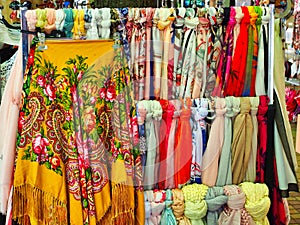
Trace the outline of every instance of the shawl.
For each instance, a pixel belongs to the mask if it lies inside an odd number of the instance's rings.
[[[176,219],[174,215],[171,207],[173,202],[172,199],[172,191],[169,189],[167,189],[166,192],[166,198],[165,203],[166,207],[163,213],[162,212],[161,221],[161,225],[175,225],[177,224]]]
[[[248,212],[254,220],[255,224],[262,225],[269,225],[269,220],[268,222],[267,214],[269,210],[271,202],[268,196],[269,192],[268,188],[265,184],[257,183],[245,182],[240,184],[240,186],[245,194],[246,196],[246,200],[245,207]]]
[[[13,173],[15,156],[16,138],[17,131],[18,127],[18,123],[19,109],[21,103],[22,89],[22,68],[18,65],[22,64],[22,52],[20,47],[17,53],[16,58],[7,81],[7,83],[2,97],[2,101],[0,107],[0,124],[1,122],[0,130],[1,134],[0,139],[0,213],[6,214],[7,208],[7,203],[9,195],[10,190],[13,182]]]
[[[184,194],[185,206],[185,210],[184,212],[185,216],[191,220],[191,225],[204,225],[205,223],[203,219],[205,216],[207,212],[207,204],[205,200],[204,199],[208,190],[208,186],[201,184],[190,184],[192,185],[187,185],[182,188],[183,196]]]
[[[216,225],[218,221],[219,214],[222,210],[223,205],[227,203],[228,197],[224,194],[224,190],[223,187],[213,187],[209,188],[205,197],[205,199],[208,208],[206,220],[207,218],[207,224]]]
[[[151,215],[149,219],[151,225],[159,225],[161,220],[161,214],[164,210],[165,208],[165,204],[166,192],[163,190],[156,190],[152,192],[147,192],[150,193],[150,197],[149,195],[148,198],[150,201],[151,211]]]

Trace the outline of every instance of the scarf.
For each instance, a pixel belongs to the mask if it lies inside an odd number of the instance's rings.
[[[175,225],[177,224],[176,219],[174,215],[171,207],[173,203],[172,198],[172,191],[169,189],[167,189],[166,192],[166,198],[165,203],[166,207],[163,213],[162,212],[161,221],[161,225]]]
[[[233,119],[239,112],[240,111],[239,98],[233,97],[234,96],[230,96],[225,98],[226,106],[226,111],[225,116],[224,127],[226,131],[226,135],[225,135],[220,157],[218,175],[216,183],[217,186],[223,186],[227,184],[231,184],[232,182],[232,171],[231,167],[232,161],[231,163],[232,158],[231,153],[231,148],[233,129],[232,125],[233,121]]]
[[[218,12],[217,13],[215,8],[210,8],[210,12],[211,18],[210,20],[213,28],[212,32],[214,35],[214,41],[212,53],[210,61],[210,68],[208,73],[211,81],[211,84],[214,84],[211,91],[212,96],[218,96],[218,92],[217,91],[220,86],[221,80],[222,82],[222,77],[220,73],[218,74],[217,72],[222,54],[223,48],[223,29],[222,25],[223,21],[223,16],[224,12],[222,8],[219,8]]]
[[[77,10],[74,9],[73,11],[74,17],[74,25],[72,31],[73,35],[73,39],[78,40],[78,39],[82,39],[83,36],[84,38],[86,34],[84,24],[84,11],[83,9]]]
[[[219,225],[254,225],[255,223],[252,218],[247,211],[244,206],[246,201],[246,197],[244,192],[243,192],[239,186],[233,185],[227,185],[225,186],[224,187],[224,192],[228,197],[227,205],[225,207],[219,218]]]
[[[203,184],[205,184],[209,186],[215,186],[216,180],[217,180],[218,166],[219,159],[224,139],[224,115],[226,111],[225,106],[225,99],[223,98],[216,98],[215,101],[215,107],[216,117],[212,124],[206,150],[203,157],[202,176],[202,180]]]
[[[155,11],[153,18],[152,37],[153,45],[152,43],[153,49],[153,55],[154,69],[153,67],[154,73],[153,71],[154,77],[154,97],[157,99],[161,98],[160,97],[161,76],[161,69],[163,53],[162,54],[163,48],[163,38],[158,26],[158,22],[160,18],[160,10],[158,7]]]
[[[144,224],[147,225],[149,225],[149,221],[151,214],[151,206],[150,204],[153,199],[153,192],[151,195],[152,190],[148,190],[150,191],[145,191],[144,194],[144,198],[145,214],[145,220]],[[148,197],[149,195],[149,199]]]
[[[224,194],[224,190],[223,187],[210,187],[212,188],[208,188],[207,193],[205,197],[205,200],[207,204],[208,209],[206,218],[207,224],[215,225],[219,224],[218,223],[219,214],[222,210],[223,205],[227,203],[228,197]]]
[[[155,9],[151,8],[146,8],[146,20],[145,24],[146,34],[146,48],[145,52],[146,56],[146,63],[145,82],[145,96],[144,96],[146,100],[150,99],[150,94],[151,78],[152,74],[151,73],[151,60],[152,62],[151,53],[151,38],[152,20],[154,12]]]
[[[189,219],[185,216],[185,207],[183,191],[180,189],[179,189],[175,188],[177,189],[172,189],[173,199],[172,209],[177,222],[177,225],[191,225],[191,223]]]
[[[107,39],[110,38],[110,34],[111,18],[111,9],[109,8],[102,8],[98,10],[101,17],[101,23],[100,21],[101,29],[99,29],[99,37],[103,39]]]
[[[194,9],[189,8],[186,13],[185,22],[185,31],[183,40],[182,47],[183,52],[181,53],[182,57],[182,71],[180,85],[180,93],[179,97],[183,98],[189,98],[191,97],[192,87],[192,81],[194,80],[195,74],[196,51],[196,28],[199,23],[199,21],[198,17],[196,17]]]
[[[149,224],[152,225],[159,225],[161,221],[161,214],[164,210],[165,209],[165,205],[166,193],[164,190],[154,190],[153,192],[153,196],[147,198],[149,198],[151,202],[150,204],[151,206],[151,215],[149,220]],[[152,199],[154,200],[151,201],[151,198]]]
[[[162,40],[163,42],[163,46],[161,75],[160,94],[160,98],[163,99],[168,99],[168,69],[169,57],[169,53],[171,38],[171,29],[173,20],[171,16],[173,9],[165,8],[161,8],[160,11],[160,19],[158,22],[157,26],[161,33]]]
[[[71,33],[74,24],[73,15],[73,10],[69,8],[64,8],[65,18],[64,23],[63,30],[65,33],[67,38],[72,38],[72,31]]]
[[[256,178],[256,163],[257,153],[257,149],[258,143],[257,145],[258,129],[258,123],[257,116],[259,101],[259,97],[252,97],[250,98],[251,108],[251,116],[253,127],[252,141],[251,148],[252,149],[251,152],[249,160],[248,166],[245,177],[245,181],[254,182]]]
[[[179,120],[181,111],[181,107],[182,105],[180,100],[170,100],[170,102],[168,102],[174,106],[174,112],[173,114],[168,143],[167,157],[166,178],[165,187],[168,188],[173,188],[175,187],[174,176],[175,171],[174,168],[175,164],[174,166],[175,155],[174,157],[175,151],[175,139]]]
[[[187,98],[186,103],[186,108],[182,109],[179,120],[175,139],[174,168],[174,173],[175,187],[179,187],[179,186],[187,183],[190,179],[191,164],[192,154],[192,137],[190,121],[191,111],[190,106],[191,108],[191,100]]]
[[[195,67],[196,66],[195,76],[193,89],[192,94],[192,98],[194,99],[199,98],[204,96],[204,92],[206,88],[207,59],[209,42],[208,42],[210,35],[210,28],[209,19],[200,16],[199,20],[199,24],[197,28],[197,38],[196,36],[197,41],[196,54],[197,54]]]
[[[55,21],[56,30],[58,31],[62,31],[63,29],[64,24],[65,14],[63,10],[64,9],[59,9],[55,10],[56,15],[55,16],[56,20]]]
[[[175,38],[174,43],[174,65],[173,82],[172,95],[172,99],[175,99],[179,97],[179,90],[181,78],[182,68],[182,54],[180,57],[180,55],[182,51],[183,31],[184,22],[184,18],[186,11],[186,9],[181,7],[177,9],[177,17],[174,23]]]
[[[269,99],[267,96],[260,96],[257,116],[258,124],[258,136],[257,140],[258,140],[257,146],[258,145],[257,155],[256,172],[256,182],[264,183],[265,179],[265,164],[267,145],[267,115]]]
[[[45,32],[48,34],[49,34],[54,30],[56,29],[56,25],[55,24],[56,19],[55,15],[56,17],[55,9],[48,8],[46,9],[47,13],[47,23],[44,28]]]
[[[207,212],[207,204],[205,200],[204,199],[208,190],[208,186],[201,184],[190,184],[192,185],[187,185],[182,188],[183,196],[184,194],[185,208],[184,213],[186,217],[190,219],[191,223],[191,225],[204,225],[205,223],[203,219],[205,216]]]
[[[266,65],[266,60],[264,60],[268,58],[266,56],[268,53],[268,51],[265,51],[265,45],[267,45],[268,37],[268,24],[270,19],[270,15],[269,8],[265,7],[263,9],[263,14],[261,18],[262,23],[261,27],[259,31],[258,54],[257,63],[258,61],[257,68],[255,86],[257,96],[264,95],[266,95],[265,82],[267,75],[266,73],[267,69],[265,69]]]
[[[31,31],[35,31],[36,27],[37,19],[36,10],[28,10],[25,12],[25,16],[27,21],[28,30]]]
[[[100,19],[99,11],[96,7],[96,9],[90,9],[91,11],[91,20],[89,29],[87,31],[87,39],[90,40],[95,40],[99,39],[98,30],[98,23]]]
[[[250,102],[249,98],[240,98],[240,102],[241,110],[239,115],[235,119],[233,127],[233,136],[231,148],[232,148],[232,180],[233,184],[238,184],[242,182],[245,177],[246,171],[248,166],[249,160],[251,153],[251,144],[252,140],[253,126],[250,114],[249,115],[250,109]]]
[[[238,39],[240,33],[241,23],[242,20],[244,16],[244,12],[243,14],[242,9],[241,7],[236,7],[235,9],[236,15],[235,17],[236,23],[234,27],[234,32],[233,30],[234,35],[233,46],[233,51],[232,56],[234,57],[235,52],[237,43],[237,39]]]
[[[144,104],[145,108],[147,111],[146,121],[145,125],[146,129],[147,151],[145,172],[144,181],[144,185],[145,189],[151,189],[153,188],[155,183],[154,178],[155,167],[156,153],[156,148],[158,144],[158,137],[156,136],[155,129],[154,120],[159,120],[161,116],[162,112],[162,110],[160,104],[155,104],[155,102],[149,101],[145,101]]]
[[[269,192],[268,188],[265,184],[257,183],[245,182],[240,184],[241,189],[242,189],[246,196],[246,200],[245,207],[248,212],[254,220],[255,224],[264,225],[269,225],[269,220],[268,222],[267,214],[269,210],[271,202],[268,196]]]
[[[47,23],[47,13],[46,9],[39,9],[39,8],[35,10],[36,12],[37,21],[36,23],[36,27],[43,29]]]
[[[159,173],[159,180],[158,185],[159,189],[166,189],[166,185],[165,184],[167,177],[167,168],[169,165],[167,164],[168,156],[168,151],[169,147],[168,147],[172,122],[172,120],[175,108],[174,107],[171,103],[166,100],[160,100],[160,103],[163,111],[160,129],[159,135],[160,133],[159,144],[159,151],[160,149],[159,156],[160,156],[159,167],[160,172]]]

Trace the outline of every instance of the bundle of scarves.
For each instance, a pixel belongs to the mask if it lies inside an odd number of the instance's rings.
[[[244,182],[239,185],[226,185],[223,187],[209,187],[203,184],[190,184],[186,185],[180,189],[155,190],[145,191],[145,211],[146,217],[145,224],[150,225],[162,224],[165,225],[199,225],[203,224],[218,225],[255,225],[253,224],[269,225],[267,214],[270,208],[270,199],[267,185],[260,183]]]

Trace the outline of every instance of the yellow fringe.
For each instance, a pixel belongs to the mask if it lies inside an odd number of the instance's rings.
[[[13,197],[13,207],[12,211],[13,215],[13,219],[17,220],[18,223],[22,225],[28,225],[32,223],[31,221],[36,221],[39,225],[46,224],[52,224],[61,225],[68,224],[67,213],[67,207],[65,203],[57,199],[51,194],[45,192],[29,184],[25,184],[14,188]]]

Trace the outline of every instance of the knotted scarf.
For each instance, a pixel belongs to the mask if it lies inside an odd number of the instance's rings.
[[[170,154],[168,154],[168,152],[169,146],[168,148],[170,133],[172,122],[172,120],[175,108],[171,103],[166,100],[161,100],[158,102],[160,102],[162,109],[163,112],[162,117],[159,134],[160,135],[159,142],[159,151],[160,149],[159,155],[160,159],[159,164],[160,168],[158,169],[160,170],[159,175],[159,180],[158,185],[159,189],[166,189],[166,185],[165,184],[167,177],[167,168],[169,165],[167,164],[168,156],[170,156]]]
[[[90,27],[87,31],[87,39],[91,40],[95,40],[99,39],[98,30],[98,23],[100,20],[100,16],[99,11],[96,7],[96,9],[90,9],[91,11],[91,18]]]
[[[177,225],[191,225],[191,223],[189,219],[185,216],[185,207],[183,191],[180,189],[179,189],[175,188],[177,189],[172,189],[173,199],[172,210],[177,222]]]
[[[47,23],[47,13],[46,9],[39,9],[39,8],[34,11],[36,11],[36,15],[37,19],[36,27],[43,29]]]
[[[73,15],[73,10],[70,8],[65,8],[63,9],[66,16],[65,15],[64,27],[63,25],[63,30],[65,33],[67,38],[72,38],[72,31],[71,33],[74,24]]]
[[[151,190],[147,191],[145,191],[144,194],[144,198],[145,214],[145,225],[149,225],[149,221],[151,214],[151,201],[153,201],[153,191]],[[150,193],[151,191],[152,193],[152,194]],[[149,195],[149,199],[148,197]]]
[[[25,12],[25,16],[27,21],[28,30],[31,31],[35,31],[37,20],[36,10],[28,10]]]
[[[206,150],[203,157],[202,180],[203,184],[205,184],[209,186],[215,186],[217,178],[219,157],[220,156],[223,144],[224,136],[224,115],[226,111],[225,106],[225,99],[223,98],[216,98],[215,101],[215,109],[216,117],[213,122],[211,128]]]
[[[47,15],[47,23],[44,27],[45,32],[48,34],[52,33],[50,32],[56,29],[56,23],[55,25],[56,17],[55,9],[49,8],[46,9]]]
[[[168,102],[174,106],[174,111],[171,125],[169,137],[168,142],[167,159],[166,178],[166,182],[165,184],[166,188],[173,188],[175,187],[174,176],[175,171],[174,168],[174,162],[175,158],[174,154],[175,142],[175,135],[177,131],[178,124],[180,116],[182,104],[180,100],[170,100],[170,102]]]
[[[175,187],[179,187],[179,186],[187,183],[190,179],[191,164],[192,154],[192,137],[190,121],[191,111],[190,106],[191,108],[191,100],[187,98],[186,103],[186,107],[183,106],[178,124],[175,141],[175,156],[174,154],[175,161],[174,165],[175,173],[174,177],[175,183]]]
[[[255,224],[262,225],[269,225],[269,220],[268,222],[267,214],[269,210],[271,202],[268,196],[269,192],[268,188],[266,184],[258,183],[245,182],[240,184],[240,186],[245,194],[246,196],[246,200],[245,207],[248,212],[254,220]]]
[[[249,159],[248,167],[246,172],[245,181],[254,182],[256,178],[256,165],[257,153],[257,149],[258,143],[257,145],[258,129],[258,125],[257,116],[259,101],[259,97],[252,97],[250,98],[251,108],[251,116],[253,127],[252,141],[250,158]]]
[[[212,188],[208,188],[207,193],[205,197],[205,200],[207,204],[208,209],[206,219],[207,224],[213,225],[217,225],[218,223],[218,221],[219,215],[222,210],[223,205],[227,203],[228,197],[224,194],[224,190],[223,187],[210,187]]]
[[[186,9],[181,7],[177,9],[177,17],[174,23],[175,40],[174,41],[174,65],[173,82],[172,95],[172,99],[175,99],[179,97],[179,90],[181,78],[182,68],[182,56],[180,57],[182,45],[183,38],[183,34],[184,18],[186,11]]]
[[[146,165],[146,161],[147,145],[146,138],[145,123],[147,112],[146,107],[145,109],[144,102],[146,101],[141,101],[137,103],[137,112],[138,120],[139,138],[139,148],[141,155],[142,159],[143,173],[143,178],[144,176],[144,169]]]
[[[232,159],[231,152],[231,148],[233,129],[232,125],[233,123],[233,119],[239,112],[239,98],[233,97],[234,96],[230,96],[225,98],[226,108],[224,127],[226,131],[224,138],[224,141],[220,157],[218,175],[216,183],[217,186],[223,186],[227,184],[231,184],[232,182],[232,174],[231,163]],[[237,107],[233,107],[235,102],[237,102]]]
[[[182,188],[183,196],[184,194],[185,208],[184,213],[186,217],[190,219],[191,223],[191,225],[203,225],[205,224],[204,219],[208,209],[207,202],[204,200],[208,190],[207,186],[203,184],[190,184],[192,185],[187,185]]]
[[[153,190],[153,199],[150,204],[151,206],[151,215],[149,221],[151,222],[148,224],[153,225],[159,225],[161,220],[161,213],[164,211],[165,207],[166,192],[163,190]],[[150,199],[152,198],[152,197],[147,197]]]
[[[55,21],[56,30],[58,31],[62,31],[63,29],[65,17],[65,13],[64,13],[63,9],[59,9],[55,10],[56,15],[55,16],[56,20]]]
[[[241,183],[245,177],[246,171],[248,166],[249,160],[251,153],[251,149],[253,126],[251,116],[249,112],[251,107],[249,98],[240,98],[240,104],[241,110],[239,115],[235,119],[233,127],[233,138],[231,147],[232,149],[232,183],[237,184]]]
[[[184,99],[185,98],[189,98],[191,97],[192,89],[192,81],[194,80],[195,74],[196,51],[196,30],[198,23],[199,25],[199,20],[197,16],[195,14],[195,10],[191,8],[188,8],[186,12],[185,23],[185,29],[182,46],[182,54],[181,52],[182,60],[182,69],[180,85],[180,94],[179,96]]]
[[[219,218],[219,225],[254,225],[255,223],[245,208],[246,197],[244,192],[243,192],[239,186],[233,185],[228,185],[224,186],[224,192],[228,197],[227,205],[225,207]]]
[[[270,18],[270,10],[268,7],[264,7],[262,17],[261,16],[262,23],[261,27],[259,31],[259,38],[258,47],[259,45],[258,53],[258,57],[257,61],[258,61],[257,67],[257,71],[255,84],[256,94],[258,96],[262,95],[266,95],[266,86],[265,82],[267,82],[268,71],[267,67],[267,63],[268,57],[267,58],[268,50],[267,44],[268,38],[268,25]]]
[[[74,17],[74,25],[72,30],[73,34],[73,39],[77,40],[82,38],[85,37],[86,34],[84,24],[84,10],[82,9],[78,10],[74,9],[73,11]]]
[[[175,225],[177,224],[176,219],[174,215],[171,207],[173,203],[172,198],[172,191],[169,189],[167,189],[166,192],[165,209],[163,213],[162,212],[161,221],[160,225]]]
[[[155,101],[145,101],[144,104],[145,108],[147,111],[146,121],[145,125],[146,129],[147,151],[147,157],[145,170],[144,183],[145,189],[151,189],[154,187],[155,181],[154,173],[155,173],[156,150],[156,149],[159,143],[158,142],[159,140],[157,135],[156,134],[154,120],[160,120],[162,112],[161,105],[160,107],[159,101],[157,105]]]
[[[236,7],[235,9],[236,15],[235,17],[236,23],[234,27],[234,36],[233,47],[233,51],[232,56],[234,57],[235,50],[236,48],[237,40],[239,36],[240,32],[241,22],[244,16],[243,11],[242,13],[242,8],[240,7]]]
[[[100,24],[101,28],[99,31],[99,37],[103,39],[108,39],[110,36],[111,17],[111,9],[109,8],[101,8],[100,10],[99,8],[100,17],[101,15],[101,20]]]

